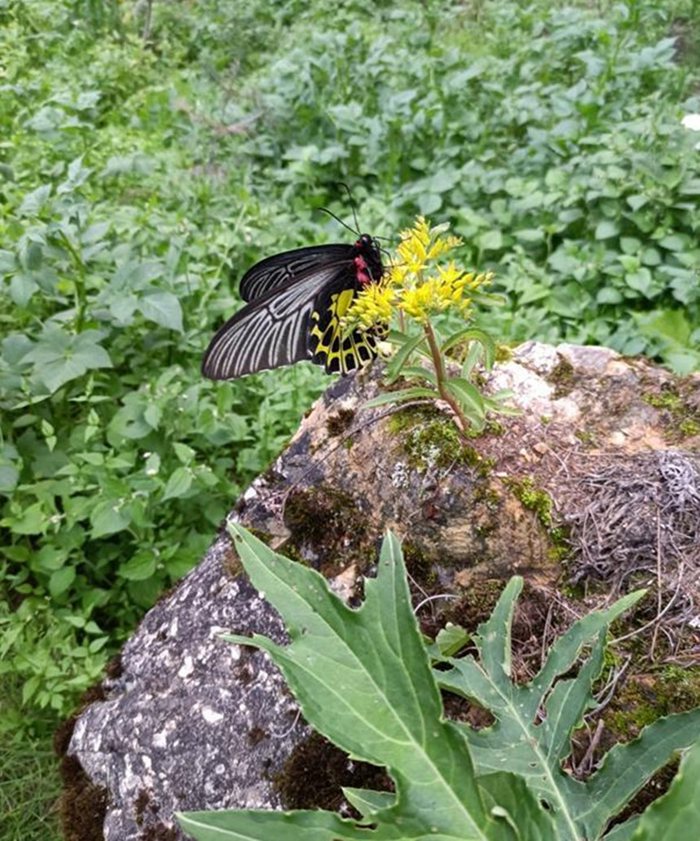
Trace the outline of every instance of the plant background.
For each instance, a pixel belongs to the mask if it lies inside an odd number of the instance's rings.
[[[318,209],[325,205],[350,223],[352,211],[339,181],[353,189],[363,231],[391,237],[421,212],[464,238],[463,263],[495,272],[506,303],[478,321],[507,342],[528,339],[604,343],[628,354],[645,353],[684,374],[700,365],[699,135],[680,126],[683,113],[700,112],[700,4],[695,0],[600,2],[373,2],[200,0],[197,4],[106,0],[0,0],[0,737],[9,747],[0,760],[0,812],[6,839],[57,838],[52,803],[57,784],[49,743],[52,728],[93,682],[147,607],[198,560],[236,495],[278,452],[328,379],[305,364],[227,384],[204,382],[199,373],[200,356],[215,326],[237,306],[236,281],[248,265],[277,250],[352,236]]]

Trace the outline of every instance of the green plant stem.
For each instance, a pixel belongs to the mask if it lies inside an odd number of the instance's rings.
[[[87,305],[85,282],[86,267],[80,255],[64,231],[59,229],[57,233],[62,242],[72,259],[77,271],[77,275],[74,279],[74,296],[76,308],[75,329],[76,334],[81,332],[84,322],[85,313]]]
[[[436,374],[437,386],[440,396],[451,408],[456,418],[456,424],[461,435],[466,440],[469,423],[463,413],[460,406],[445,387],[445,383],[447,376],[444,363],[444,359],[432,326],[429,321],[425,321],[423,327],[429,346]]]

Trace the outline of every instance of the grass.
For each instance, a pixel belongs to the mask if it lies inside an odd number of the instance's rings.
[[[22,710],[20,682],[6,676],[0,682],[0,708],[2,712],[0,735],[2,746],[0,753],[0,838],[4,841],[56,841],[61,838],[58,819],[57,803],[60,792],[60,781],[57,768],[57,760],[51,742],[52,731],[57,723],[54,715],[37,713],[34,709],[28,712]]]

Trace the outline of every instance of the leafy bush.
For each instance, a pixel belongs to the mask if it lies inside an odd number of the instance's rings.
[[[279,813],[252,810],[190,813],[180,816],[182,826],[199,841],[218,839],[337,839],[478,839],[536,841],[592,841],[596,839],[652,839],[655,826],[688,810],[697,815],[696,781],[682,779],[697,764],[700,747],[700,709],[656,720],[632,743],[614,746],[589,780],[579,781],[562,771],[561,763],[571,752],[571,735],[593,700],[591,690],[603,667],[605,635],[612,621],[641,598],[643,591],[628,595],[609,608],[581,618],[552,646],[540,672],[526,685],[515,684],[511,671],[511,630],[515,601],[523,585],[517,577],[505,588],[493,612],[472,639],[479,656],[446,657],[435,646],[431,652],[442,668],[433,670],[414,615],[400,546],[391,532],[384,541],[376,578],[365,582],[365,601],[353,610],[334,594],[321,574],[278,555],[239,526],[230,527],[242,563],[252,582],[282,615],[291,643],[281,646],[264,637],[230,637],[231,642],[256,645],[267,652],[284,675],[309,723],[356,759],[386,767],[396,786],[395,793],[346,789],[345,796],[363,817],[357,822],[323,810]],[[606,832],[608,825],[643,784],[678,750],[693,746],[675,792],[640,819],[639,815]],[[444,720],[438,687],[473,700],[495,717],[494,725],[477,732],[467,724]],[[585,646],[591,648],[574,678],[570,674]]]
[[[447,219],[471,247],[467,263],[495,270],[509,303],[497,325],[512,339],[531,339],[535,323],[539,338],[605,343],[625,352],[658,355],[682,372],[699,366],[700,297],[697,200],[700,193],[700,160],[693,135],[681,127],[679,104],[691,80],[671,33],[672,11],[650,2],[611,6],[605,20],[579,8],[498,2],[480,5],[484,16],[476,25],[465,6],[440,13],[406,6],[386,13],[380,30],[355,18],[341,30],[321,28],[249,81],[249,95],[263,115],[265,129],[249,142],[250,153],[267,162],[271,177],[290,186],[363,178],[369,189],[361,194],[372,218],[378,201],[389,206],[388,228],[418,212]],[[698,110],[698,96],[687,98],[685,108]]]
[[[48,66],[37,70],[35,54],[14,55],[13,97],[3,97],[0,116],[12,154],[1,189],[4,208],[0,269],[5,279],[0,314],[7,328],[0,343],[0,405],[4,414],[0,453],[0,525],[3,529],[0,670],[25,676],[24,699],[65,712],[77,694],[98,678],[107,655],[163,589],[186,572],[201,555],[235,495],[277,452],[318,388],[316,372],[292,371],[277,385],[265,378],[214,388],[198,376],[198,356],[212,322],[211,299],[217,285],[225,282],[233,251],[241,249],[228,208],[208,209],[211,182],[193,172],[188,153],[161,148],[165,135],[187,131],[189,125],[158,84],[158,63],[137,43],[95,43],[90,31],[77,28],[59,45],[47,31]],[[66,70],[79,57],[88,71],[75,79]],[[220,305],[230,309],[234,298],[223,289]]]

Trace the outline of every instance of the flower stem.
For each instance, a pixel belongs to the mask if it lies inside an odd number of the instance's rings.
[[[448,404],[454,413],[457,427],[464,440],[467,440],[467,431],[469,428],[469,423],[457,401],[452,396],[445,386],[447,378],[445,367],[444,358],[441,352],[437,339],[430,322],[426,320],[423,323],[423,327],[429,346],[435,370],[437,383],[437,388],[441,398]]]

